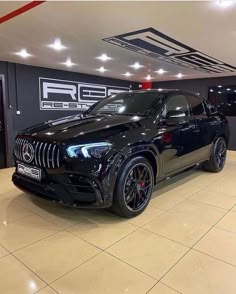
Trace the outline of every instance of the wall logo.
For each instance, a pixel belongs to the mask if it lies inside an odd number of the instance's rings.
[[[129,87],[123,87],[104,85],[85,83],[73,81],[51,79],[43,78],[39,78],[39,90],[40,110],[79,110],[83,111],[88,109],[91,105],[107,96],[129,90]]]
[[[105,41],[110,43],[127,49],[142,54],[161,60],[174,64],[192,69],[209,73],[213,73],[236,72],[236,67],[230,65],[211,57],[188,46],[156,30],[152,28],[149,28],[140,30],[103,39]]]

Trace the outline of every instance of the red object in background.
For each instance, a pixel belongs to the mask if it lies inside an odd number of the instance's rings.
[[[26,12],[27,11],[32,9],[41,4],[45,2],[46,1],[33,1],[29,3],[9,13],[1,17],[0,18],[0,24],[1,24],[13,18]]]
[[[142,84],[142,88],[140,89],[152,89],[152,82],[143,82]]]

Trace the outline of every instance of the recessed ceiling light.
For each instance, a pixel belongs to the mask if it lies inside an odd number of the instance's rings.
[[[71,61],[71,58],[67,58],[66,62],[61,63],[67,66],[67,67],[71,67],[75,65],[77,65]]]
[[[221,94],[223,92],[219,91],[218,90],[218,94]]]
[[[102,73],[106,72],[107,71],[109,70],[105,69],[103,66],[97,69],[96,70]]]
[[[222,88],[222,85],[218,85],[218,88]]]
[[[151,75],[149,74],[148,74],[145,79],[149,81],[150,80],[152,79]]]
[[[62,44],[60,39],[58,38],[56,39],[55,39],[54,43],[48,45],[48,47],[49,47],[57,51],[60,51],[66,49],[67,47]]]
[[[236,93],[236,90],[233,91]]]
[[[212,89],[210,89],[210,92],[214,92],[214,90]]]
[[[129,73],[131,72],[126,72],[125,74],[121,74],[127,77],[129,77],[133,75],[134,74]]]
[[[96,57],[96,59],[98,59],[105,62],[105,61],[112,60],[112,58],[108,56],[108,55],[104,53],[105,54],[103,54],[100,56]]]
[[[229,88],[226,89],[227,91],[231,91],[231,89]]]
[[[156,71],[155,72],[161,75],[167,72],[167,71],[164,70],[164,69],[160,69]]]
[[[217,1],[218,5],[220,5],[222,7],[228,7],[232,5],[233,3],[234,5],[234,1],[226,0],[219,0],[221,1]]]
[[[182,78],[183,76],[183,74],[181,73],[179,73],[175,76],[178,78]]]
[[[136,70],[141,69],[139,68],[145,67],[138,62],[136,62],[132,65],[129,66],[133,68]]]
[[[32,54],[28,53],[26,49],[24,49],[20,50],[20,51],[15,53],[15,55],[17,55],[23,58],[27,58],[32,56]]]

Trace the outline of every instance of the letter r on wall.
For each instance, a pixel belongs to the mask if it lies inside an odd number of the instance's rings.
[[[43,98],[47,100],[50,93],[59,94],[63,94],[70,95],[72,100],[77,100],[76,94],[77,92],[77,87],[74,85],[65,84],[51,83],[43,82]]]

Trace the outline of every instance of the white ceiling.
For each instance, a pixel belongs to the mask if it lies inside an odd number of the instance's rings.
[[[171,80],[176,79],[175,75],[180,72],[185,75],[184,78],[197,78],[219,76],[236,75],[236,73],[229,72],[222,74],[211,74],[168,63],[104,42],[102,39],[151,27],[184,44],[212,57],[236,67],[236,4],[224,8],[218,5],[217,1],[209,2],[150,2],[146,1],[140,2],[107,2],[77,2],[63,1],[61,2],[46,2],[0,25],[0,60],[4,60],[27,64],[92,74],[101,74],[94,70],[102,65],[110,70],[101,75],[116,78],[125,78],[122,74],[128,71],[135,74],[128,79],[139,81],[144,80],[148,73],[156,80]],[[0,17],[28,3],[26,2],[0,1]],[[62,42],[68,49],[58,52],[48,48],[47,44],[52,43],[56,38],[60,38]],[[25,47],[33,56],[27,59],[12,54]],[[104,52],[114,59],[105,63],[94,58]],[[60,63],[70,57],[77,65],[69,69]],[[137,61],[146,67],[136,71],[128,66]],[[161,68],[169,72],[161,76],[153,72]]]

